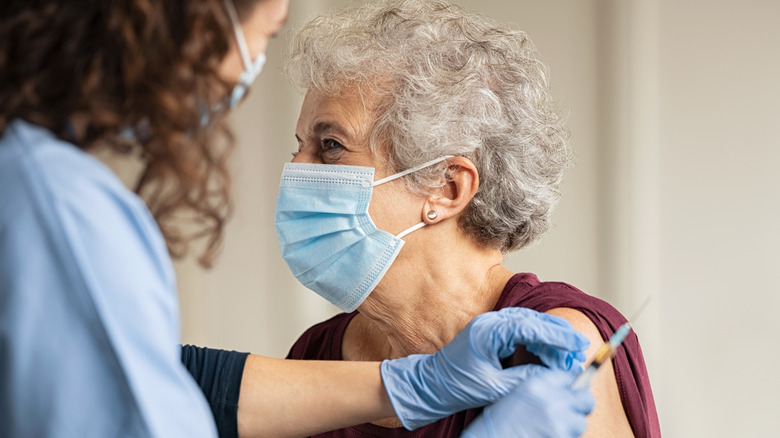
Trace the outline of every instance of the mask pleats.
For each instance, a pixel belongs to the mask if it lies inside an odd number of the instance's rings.
[[[281,252],[291,271],[302,284],[345,311],[353,311],[363,302],[388,270],[403,245],[403,240],[377,228],[368,214],[368,207],[373,191],[374,168],[306,163],[287,163],[284,169],[278,195],[274,221]],[[438,160],[424,164],[432,165]],[[417,226],[406,230],[412,232]]]

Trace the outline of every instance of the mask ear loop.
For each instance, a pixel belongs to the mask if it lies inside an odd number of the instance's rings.
[[[373,182],[372,185],[374,187],[385,183],[402,177],[424,168],[448,159],[454,156],[448,155],[424,163],[422,164],[406,170],[389,176],[379,180]]]
[[[238,15],[232,0],[225,0],[224,3],[230,19],[233,29],[235,38],[244,67],[243,71],[239,77],[238,83],[232,90],[227,107],[232,110],[245,95],[248,88],[259,74],[267,58],[264,53],[259,54],[256,59],[252,61],[244,33],[243,32]]]
[[[224,3],[228,12],[229,17],[230,17],[236,40],[245,68],[248,70],[252,69],[253,65],[244,34],[240,26],[240,21],[236,10],[231,0],[226,0]]]
[[[416,171],[453,157],[454,156],[448,155],[421,164],[412,168],[406,170],[373,182],[371,187],[374,187],[399,178],[412,173]],[[421,222],[397,234],[395,238],[400,240],[407,235],[427,225],[425,222]]]
[[[394,237],[397,239],[401,239],[412,232],[417,230],[427,225],[425,222],[421,222],[403,231]]]

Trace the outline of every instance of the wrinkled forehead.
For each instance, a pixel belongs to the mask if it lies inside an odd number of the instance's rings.
[[[386,105],[385,96],[374,91],[372,87],[354,86],[339,88],[336,92],[332,89],[324,89],[313,87],[308,89],[305,94],[296,128],[299,132],[320,132],[328,130],[338,130],[350,135],[354,140],[368,145],[376,134],[374,130],[377,120],[381,115],[382,108]]]

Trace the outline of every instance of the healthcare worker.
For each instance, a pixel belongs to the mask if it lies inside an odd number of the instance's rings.
[[[212,261],[229,208],[229,177],[225,166],[231,140],[223,116],[237,105],[262,67],[267,43],[286,19],[288,0],[6,0],[0,4],[0,437],[60,437],[193,437],[217,435],[213,410],[220,403],[220,387],[205,396],[180,361],[178,303],[170,253],[181,254],[192,234],[207,238],[202,264]],[[470,436],[578,436],[593,402],[588,391],[570,391],[571,371],[579,365],[587,342],[560,319],[522,308],[480,315],[440,352],[376,363],[289,361],[253,356],[243,375],[235,432],[241,435],[300,436],[395,415],[425,424],[464,409],[493,403],[466,433]],[[145,203],[91,154],[105,148],[136,155],[145,168],[136,188]],[[498,359],[511,354],[519,343],[538,353],[546,367],[532,365],[502,370]]]

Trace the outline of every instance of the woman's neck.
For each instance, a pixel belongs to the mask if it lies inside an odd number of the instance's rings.
[[[459,257],[457,251],[427,257],[419,257],[415,260],[399,257],[391,270],[360,308],[360,315],[356,316],[345,334],[343,349],[347,360],[377,360],[400,357],[415,353],[433,353],[448,343],[477,315],[493,309],[506,283],[513,273],[501,265],[501,252],[471,249],[462,253],[466,257]]]

